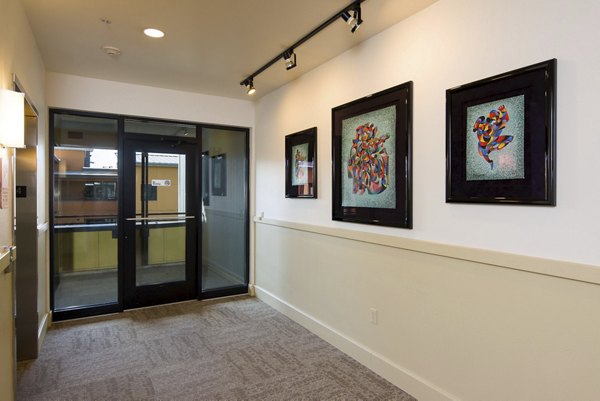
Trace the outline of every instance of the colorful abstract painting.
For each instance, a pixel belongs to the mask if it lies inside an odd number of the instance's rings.
[[[467,146],[466,153],[466,181],[494,180],[519,179],[525,178],[524,163],[524,129],[525,123],[524,94],[491,102],[476,105],[467,108],[466,141]]]
[[[346,161],[342,165],[342,207],[348,207],[388,208],[392,209],[396,207],[395,170],[396,128],[396,106],[391,106],[342,120],[342,158]]]
[[[313,127],[291,134],[285,136],[285,194],[286,198],[310,198],[315,199],[317,196],[317,160],[316,156],[317,148],[317,128]]]
[[[309,174],[308,169],[308,160],[309,144],[307,143],[298,145],[292,146],[292,155],[293,167],[291,170],[291,181],[292,185],[304,185],[308,183],[308,178]]]
[[[510,205],[527,204],[556,206],[556,75],[557,59],[545,61],[457,86],[446,90],[446,203],[489,203]]]

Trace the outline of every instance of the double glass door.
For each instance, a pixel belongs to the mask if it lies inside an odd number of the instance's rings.
[[[196,276],[198,228],[196,192],[196,145],[174,140],[166,140],[153,136],[146,140],[124,140],[124,198],[123,217],[124,279],[124,308],[145,306],[196,298]]]
[[[121,311],[125,309],[193,299],[204,299],[247,292],[249,277],[249,189],[249,133],[246,129],[61,110],[50,110],[50,156],[53,178],[50,185],[51,296],[53,320],[61,320]]]

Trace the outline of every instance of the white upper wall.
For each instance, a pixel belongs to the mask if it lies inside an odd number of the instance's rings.
[[[42,112],[45,105],[44,83],[45,77],[44,65],[22,4],[17,0],[3,0],[0,10],[0,88],[13,90],[12,74],[16,74],[36,107]]]
[[[40,114],[38,121],[38,128],[39,136],[38,141],[41,150],[38,156],[38,164],[42,166],[45,172],[45,154],[44,149],[46,142],[46,122],[47,118],[45,100],[45,68],[22,4],[17,0],[7,0],[2,2],[0,9],[0,88],[14,90],[12,74],[16,74],[23,88]],[[10,206],[0,210],[0,245],[12,244],[12,211]],[[38,224],[46,221],[46,203],[38,197]],[[46,173],[38,178],[38,192],[43,195],[46,190]],[[6,158],[7,150],[3,149],[0,153],[0,157]]]
[[[227,98],[139,85],[96,79],[57,73],[47,73],[47,99],[49,107],[149,117],[179,120],[184,121],[244,127],[254,127],[254,104],[250,101]]]
[[[593,0],[577,0],[577,4],[554,0],[506,0],[499,8],[488,2],[473,0],[441,0],[428,8],[339,56],[258,101],[256,115],[256,213],[265,212],[265,217],[355,230],[597,265],[600,261],[600,248],[596,245],[600,234],[600,186],[596,177],[600,139],[591,123],[596,113],[600,88],[600,53],[596,51],[600,28],[596,20],[600,12],[600,2]],[[557,145],[557,207],[501,205],[445,204],[445,89],[546,60],[558,58]],[[410,230],[335,222],[331,220],[331,108],[410,80],[414,81],[413,122],[413,212],[414,229]],[[318,127],[318,200],[286,199],[284,195],[284,136],[313,126]]]

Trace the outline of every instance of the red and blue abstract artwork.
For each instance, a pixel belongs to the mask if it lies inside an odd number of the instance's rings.
[[[395,106],[389,106],[342,120],[342,153],[341,174],[346,177],[342,181],[342,206],[347,207],[394,208],[396,204],[395,172],[396,126],[396,111]]]
[[[389,185],[389,157],[386,149],[384,145],[386,141],[390,136],[386,134],[379,135],[377,127],[371,123],[366,123],[356,128],[356,135],[352,143],[352,145],[347,163],[348,178],[352,178],[352,192],[355,194],[364,194],[366,190],[368,194],[378,194],[384,191]]]

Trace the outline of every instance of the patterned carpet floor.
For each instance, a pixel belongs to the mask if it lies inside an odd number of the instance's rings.
[[[47,335],[38,360],[18,363],[17,401],[88,400],[157,400],[388,400],[415,401],[412,397],[256,298],[242,297],[216,301],[183,303],[130,311],[116,315],[55,324]]]

